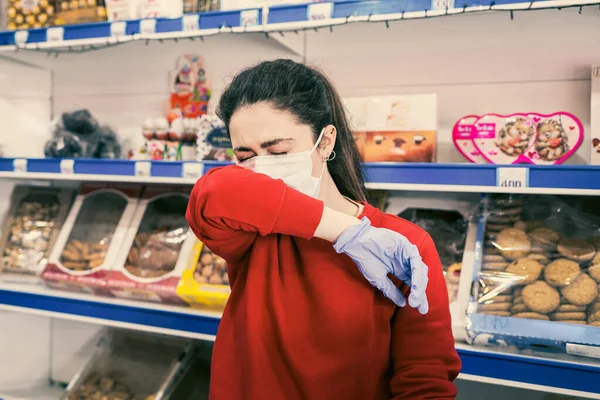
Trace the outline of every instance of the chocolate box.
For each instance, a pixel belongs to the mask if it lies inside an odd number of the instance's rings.
[[[88,184],[82,187],[60,233],[50,256],[49,262],[41,276],[50,287],[100,294],[106,294],[107,273],[114,265],[128,228],[135,214],[141,187],[137,185]]]
[[[36,280],[48,263],[48,256],[59,233],[73,199],[73,191],[65,189],[40,187],[16,186],[12,194],[10,209],[4,222],[0,242],[0,248],[2,252],[2,259],[0,280],[7,281],[23,281]]]
[[[123,245],[115,262],[115,268],[109,275],[108,288],[115,297],[138,299],[157,302],[184,303],[176,294],[176,289],[183,271],[188,266],[196,238],[190,230],[185,217],[190,187],[170,187],[160,186],[146,188],[127,234],[124,238]]]
[[[388,96],[355,97],[343,99],[350,117],[353,134],[363,161],[368,162],[434,162],[436,155],[437,106],[437,98],[435,94],[425,94],[423,95]]]

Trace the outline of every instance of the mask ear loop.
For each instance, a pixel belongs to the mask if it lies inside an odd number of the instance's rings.
[[[333,149],[332,151],[328,157],[328,158],[325,159],[324,157],[323,161],[322,170],[320,175],[319,178],[320,180],[322,177],[323,173],[326,166],[327,162],[331,161],[336,158],[336,153]]]

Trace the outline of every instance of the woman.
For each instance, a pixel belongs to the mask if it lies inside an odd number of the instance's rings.
[[[210,395],[211,400],[324,400],[453,399],[457,392],[452,382],[461,368],[452,337],[447,293],[440,263],[431,236],[410,222],[383,213],[366,203],[357,150],[339,96],[324,75],[313,69],[289,60],[265,62],[241,72],[222,94],[218,113],[228,128],[238,165],[210,170],[194,187],[186,215],[194,232],[209,248],[227,260],[232,292],[222,318],[213,353]]]

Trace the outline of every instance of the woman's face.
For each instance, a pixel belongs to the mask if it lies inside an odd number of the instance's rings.
[[[229,131],[236,159],[240,162],[251,160],[254,156],[277,155],[282,155],[301,152],[312,149],[314,142],[312,131],[309,125],[301,124],[290,112],[277,110],[267,103],[262,102],[240,108],[232,115],[229,126]],[[333,146],[334,134],[325,134],[318,148],[312,153],[313,165],[313,176],[320,176],[322,169],[324,155],[329,154]],[[328,130],[335,131],[333,127],[329,125]]]

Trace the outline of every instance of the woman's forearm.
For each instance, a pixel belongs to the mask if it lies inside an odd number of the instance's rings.
[[[360,224],[360,219],[355,217],[332,209],[328,207],[324,207],[323,213],[320,221],[314,234],[315,237],[334,243],[336,241],[343,231],[352,226]]]

